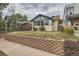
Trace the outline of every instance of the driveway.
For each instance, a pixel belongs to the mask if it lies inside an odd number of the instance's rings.
[[[15,43],[2,39],[0,39],[0,50],[1,50],[9,56],[54,56],[56,54],[52,54],[41,50],[36,49],[26,46],[19,44]]]

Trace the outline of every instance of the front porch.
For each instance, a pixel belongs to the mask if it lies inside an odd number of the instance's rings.
[[[33,29],[34,27],[37,28],[38,31],[40,31],[40,27],[44,27],[46,31],[52,31],[52,21],[50,20],[45,20],[41,21],[38,21],[32,22],[32,30],[35,31]]]

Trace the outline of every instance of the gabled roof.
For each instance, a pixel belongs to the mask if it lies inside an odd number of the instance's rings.
[[[51,17],[40,14],[39,14],[30,21],[32,21],[38,17],[41,16],[47,18],[51,20],[52,18]]]

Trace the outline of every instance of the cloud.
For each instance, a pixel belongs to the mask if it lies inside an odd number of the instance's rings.
[[[38,14],[40,14],[38,13],[42,14],[52,17],[50,16],[59,15],[60,15],[62,19],[64,17],[62,16],[64,11],[64,6],[68,4],[64,3],[66,4],[62,3],[19,3],[17,4],[10,4],[6,9],[5,8],[3,13],[4,17],[6,15],[11,15],[12,14],[12,10],[15,10],[15,13],[20,13],[27,16],[29,20],[30,20]]]

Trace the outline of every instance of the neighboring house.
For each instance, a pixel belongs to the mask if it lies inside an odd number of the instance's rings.
[[[41,14],[38,15],[31,20],[32,22],[32,30],[34,26],[36,28],[39,30],[40,27],[43,26],[44,26],[45,30],[48,31],[53,31],[53,30],[57,31],[58,30],[60,17],[58,16],[49,17]]]
[[[66,5],[64,11],[64,23],[63,21],[64,26],[70,26],[74,28],[74,34],[79,36],[79,3],[74,3],[72,4]]]
[[[13,25],[14,25],[17,31],[20,31],[18,30],[23,31],[28,31],[32,30],[32,26],[31,22],[27,21],[20,21],[16,20],[15,24],[13,24],[11,23],[13,22],[11,18],[9,17],[11,16],[6,16],[5,19],[5,27],[6,31],[14,31],[14,29]]]
[[[22,31],[31,31],[32,30],[32,26],[31,22],[27,21],[21,21],[23,22],[19,21],[17,23],[17,27]]]

